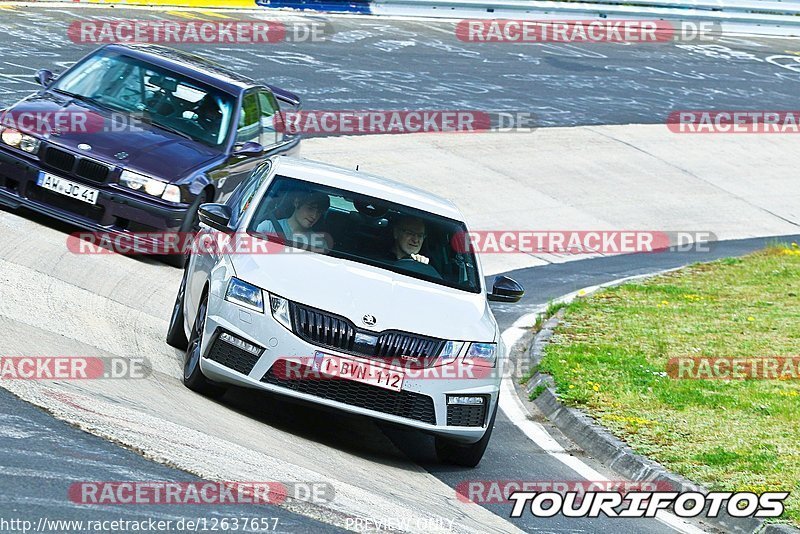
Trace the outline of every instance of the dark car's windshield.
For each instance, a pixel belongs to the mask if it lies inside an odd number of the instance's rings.
[[[210,146],[220,146],[225,142],[233,111],[233,96],[172,72],[139,60],[112,52],[101,52],[88,59],[78,67],[64,74],[51,88],[113,110],[140,115],[143,122],[151,123]]]
[[[316,251],[389,270],[413,277],[471,292],[480,292],[480,283],[475,256],[468,247],[458,246],[468,231],[462,222],[366,195],[279,176],[273,180],[261,202],[255,209],[248,232],[259,237],[285,242],[289,246]]]

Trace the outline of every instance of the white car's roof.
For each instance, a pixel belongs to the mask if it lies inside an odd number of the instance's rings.
[[[348,191],[352,191],[425,211],[460,221],[465,220],[459,210],[451,201],[421,189],[374,175],[310,160],[285,156],[275,157],[276,168],[275,172],[280,175],[330,186]]]

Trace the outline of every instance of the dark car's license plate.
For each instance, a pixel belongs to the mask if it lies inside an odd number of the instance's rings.
[[[62,195],[76,199],[93,205],[97,203],[99,191],[48,173],[41,172],[36,183],[41,187],[53,191]]]

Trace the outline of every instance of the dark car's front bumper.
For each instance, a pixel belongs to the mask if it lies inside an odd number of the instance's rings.
[[[177,229],[181,224],[189,205],[178,205],[174,207],[162,206],[153,201],[136,198],[135,194],[128,194],[108,184],[91,182],[48,169],[37,162],[18,156],[0,148],[0,204],[12,208],[24,207],[36,212],[46,215],[88,230],[120,233],[151,232]],[[41,170],[87,186],[99,190],[98,202],[93,205],[42,188],[36,183]]]

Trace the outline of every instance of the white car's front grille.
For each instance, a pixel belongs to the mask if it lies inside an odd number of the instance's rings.
[[[356,328],[348,319],[300,304],[292,302],[290,306],[295,334],[313,344],[332,348],[346,353],[385,360],[393,360],[411,367],[428,367],[436,361],[445,343],[444,340],[398,331],[388,331],[377,333]]]

